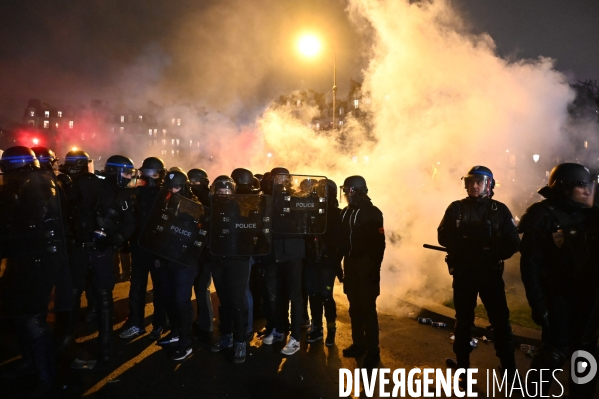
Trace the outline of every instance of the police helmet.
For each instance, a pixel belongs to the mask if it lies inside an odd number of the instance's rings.
[[[193,168],[187,172],[187,174],[191,183],[198,183],[207,186],[209,185],[209,181],[207,172],[203,169],[199,168]]]
[[[52,170],[54,166],[58,161],[58,159],[53,151],[46,147],[39,146],[35,147],[30,148],[36,155],[42,167],[46,167]]]
[[[121,155],[113,155],[107,159],[102,174],[106,176],[116,176],[117,185],[120,187],[127,187],[130,181],[132,176],[135,172],[133,161],[129,158],[125,156]]]
[[[548,185],[551,188],[571,188],[575,186],[582,186],[587,184],[593,182],[593,177],[587,168],[582,165],[574,163],[563,163],[554,167],[550,173]]]
[[[329,198],[336,198],[337,196],[338,191],[337,184],[333,181],[329,179],[326,180],[327,184],[327,193]]]
[[[176,171],[185,173],[185,171],[181,168],[177,166],[175,166],[171,167],[168,171],[169,172]]]
[[[257,191],[260,191],[261,187],[261,183],[259,179],[256,177],[254,177],[253,180],[253,189]]]
[[[212,185],[213,192],[218,194],[218,190],[222,190],[223,189],[231,191],[227,194],[235,194],[236,192],[236,186],[233,180],[232,179],[228,180],[223,179],[219,180],[215,180]]]
[[[341,188],[345,194],[352,194],[356,192],[361,192],[367,195],[368,191],[366,182],[363,177],[358,175],[354,175],[346,178],[342,187]]]
[[[170,188],[174,188],[181,187],[189,183],[188,175],[184,172],[175,170],[168,172],[165,178],[165,187]]]
[[[141,173],[141,179],[144,180],[147,185],[151,187],[159,186],[163,181],[166,173],[166,169],[163,160],[157,157],[149,157],[144,160],[141,167],[139,169]]]
[[[79,150],[72,150],[67,153],[65,157],[65,163],[60,167],[60,171],[71,176],[89,172],[89,165],[92,161],[89,155],[85,151]]]
[[[483,181],[483,187],[482,196],[487,195],[492,198],[493,194],[493,190],[495,186],[495,182],[492,171],[488,168],[484,166],[478,165],[472,167],[462,179],[464,180],[464,186],[467,190],[468,183],[471,181]]]
[[[255,179],[256,177],[259,181],[263,181],[262,180],[264,176],[263,174],[254,174]]]
[[[30,148],[23,146],[15,146],[9,148],[2,153],[0,164],[3,173],[14,171],[27,169],[32,170],[40,168],[40,164],[34,153]]]

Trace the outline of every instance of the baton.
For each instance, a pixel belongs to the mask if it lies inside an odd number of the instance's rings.
[[[447,248],[439,246],[436,246],[428,244],[423,244],[423,246],[424,248],[433,250],[443,252],[448,252]]]

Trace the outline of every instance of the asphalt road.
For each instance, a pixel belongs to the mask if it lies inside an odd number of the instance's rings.
[[[346,359],[341,356],[341,350],[351,343],[347,304],[340,285],[335,287],[338,306],[337,345],[329,349],[321,342],[312,345],[302,342],[301,351],[288,358],[280,353],[283,344],[264,346],[258,338],[254,338],[249,346],[247,360],[242,366],[232,364],[232,353],[213,354],[196,340],[193,345],[193,356],[180,363],[170,360],[168,348],[161,348],[142,336],[129,340],[120,339],[117,335],[125,321],[128,311],[128,282],[118,284],[115,290],[115,313],[114,324],[116,348],[116,358],[109,363],[99,364],[92,370],[74,370],[69,367],[74,358],[93,359],[96,347],[94,326],[81,323],[78,333],[77,344],[61,355],[58,397],[71,398],[79,397],[116,399],[151,398],[335,398],[339,397],[339,368],[355,369],[361,365],[361,359]],[[420,324],[408,317],[408,309],[398,306],[397,315],[379,315],[382,366],[391,369],[420,367],[445,368],[445,358],[453,356],[450,343],[451,329],[436,329]],[[487,397],[486,371],[496,369],[498,362],[492,345],[481,342],[472,354],[472,367],[479,368],[477,389],[480,397]],[[0,330],[0,371],[7,370],[18,356],[18,348],[7,323],[3,321]],[[32,377],[23,377],[15,380],[0,380],[0,399],[26,397],[32,386]],[[525,373],[531,360],[519,349],[516,354],[521,373]],[[146,315],[152,312],[151,296],[147,297]],[[565,387],[568,370],[559,375]],[[264,321],[256,321],[255,329],[261,328]],[[556,394],[561,393],[558,385],[554,384]],[[150,318],[146,317],[149,332]],[[377,387],[374,397],[379,397]]]

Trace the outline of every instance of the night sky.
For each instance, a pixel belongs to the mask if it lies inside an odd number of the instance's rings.
[[[160,103],[195,102],[248,121],[277,96],[298,89],[330,90],[332,78],[331,57],[326,56],[314,61],[302,60],[293,47],[298,34],[306,30],[315,31],[336,47],[339,95],[345,95],[349,78],[361,80],[361,70],[367,66],[367,39],[354,30],[344,11],[345,3],[340,0],[304,0],[300,2],[265,0],[181,0],[173,1],[139,0],[34,1],[4,0],[0,6],[0,126],[6,127],[21,117],[28,98],[38,98],[53,104],[88,104],[93,98],[138,108],[150,100]],[[599,2],[590,0],[454,0],[474,32],[487,32],[496,40],[498,54],[509,59],[551,57],[557,59],[556,67],[570,79],[599,79]]]

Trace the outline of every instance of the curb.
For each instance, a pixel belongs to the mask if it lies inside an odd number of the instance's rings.
[[[451,331],[455,322],[455,310],[430,300],[413,295],[407,295],[401,298],[389,293],[383,292],[382,294],[390,297],[397,301],[400,307],[409,308],[415,313],[415,317],[422,317],[431,318],[435,321],[445,322],[448,326],[446,330]],[[514,336],[514,343],[518,345],[525,344],[540,346],[541,342],[541,330],[537,330],[512,324],[512,329]],[[475,324],[472,330],[473,337],[492,336],[492,331],[488,319],[475,318]]]

